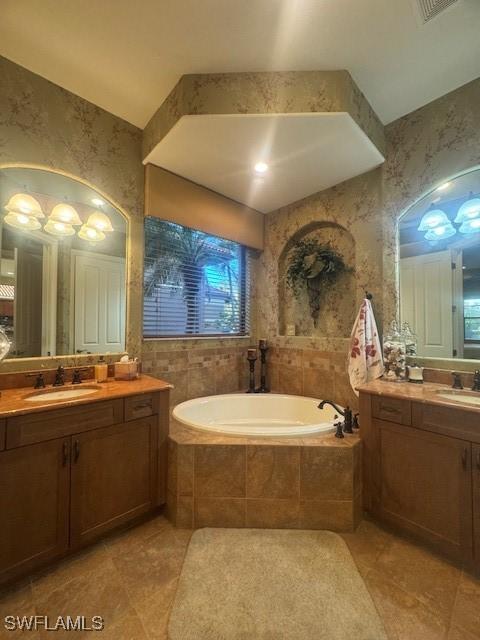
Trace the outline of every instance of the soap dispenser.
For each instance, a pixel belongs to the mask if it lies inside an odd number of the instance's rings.
[[[105,361],[103,355],[101,355],[98,362],[95,366],[95,380],[97,383],[106,382],[108,378],[108,365]]]

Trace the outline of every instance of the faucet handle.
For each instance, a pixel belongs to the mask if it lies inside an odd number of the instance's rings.
[[[45,388],[45,383],[44,376],[43,372],[32,372],[34,373],[30,373],[26,374],[26,377],[34,377],[36,378],[34,386],[35,389],[44,388]]]
[[[463,386],[461,378],[461,374],[457,372],[452,372],[453,381],[452,386],[452,388],[457,389],[463,389]]]

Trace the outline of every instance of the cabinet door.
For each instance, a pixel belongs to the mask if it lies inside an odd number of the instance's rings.
[[[70,462],[69,439],[58,439],[0,452],[0,581],[7,580],[27,571],[35,566],[64,552],[68,545]]]
[[[474,521],[474,526],[473,530],[474,536],[474,550],[475,560],[478,570],[480,570],[480,445],[473,445],[472,457],[474,462],[473,475],[473,499]]]
[[[471,444],[456,438],[447,437],[409,427],[396,425],[382,421],[374,421],[379,435],[378,443],[377,486],[380,494],[377,506],[380,518],[416,536],[456,559],[467,559],[472,557],[472,499],[471,476]]]
[[[71,498],[71,525],[70,538],[72,546],[78,546],[93,539],[107,531],[140,515],[154,508],[156,493],[157,467],[157,440],[156,417],[150,417],[81,434],[72,437]]]

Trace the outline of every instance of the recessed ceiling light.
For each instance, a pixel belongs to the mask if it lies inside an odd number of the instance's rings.
[[[443,191],[447,189],[448,189],[451,184],[451,182],[445,182],[437,188],[437,191]]]
[[[101,206],[105,204],[105,203],[102,199],[98,198],[92,198],[92,203],[96,206]]]
[[[254,167],[255,172],[259,174],[263,174],[268,171],[268,166],[265,162],[259,161],[261,162],[257,162]]]

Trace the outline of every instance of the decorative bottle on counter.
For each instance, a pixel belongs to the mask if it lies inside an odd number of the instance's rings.
[[[385,371],[385,378],[390,381],[399,382],[406,381],[407,377],[406,370],[406,345],[404,336],[399,331],[397,323],[393,321],[389,332],[383,337],[383,351]]]
[[[412,330],[408,322],[404,322],[402,325],[402,333],[405,343],[406,353],[407,357],[416,357],[417,353],[417,336]]]

